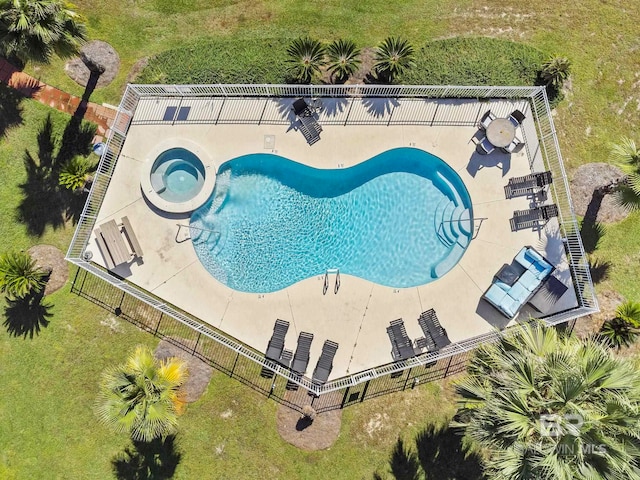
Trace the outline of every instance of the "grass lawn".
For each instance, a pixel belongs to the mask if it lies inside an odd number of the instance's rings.
[[[350,7],[340,0],[313,1],[271,0],[265,2],[192,0],[141,0],[134,2],[105,2],[78,0],[77,7],[87,18],[91,38],[109,41],[121,56],[121,71],[112,85],[94,92],[91,100],[117,104],[131,68],[140,60],[200,38],[292,38],[306,34],[328,41],[341,37],[354,39],[360,46],[373,46],[388,35],[403,34],[419,47],[430,39],[460,35],[483,35],[526,42],[539,49],[568,57],[573,62],[572,89],[555,116],[561,149],[570,170],[586,162],[607,161],[608,144],[623,135],[637,135],[640,117],[640,62],[637,26],[640,16],[640,0],[531,2],[474,0],[399,0],[395,2],[371,0]],[[0,479],[113,479],[111,460],[128,445],[128,440],[97,425],[92,410],[100,372],[108,365],[121,362],[137,343],[154,346],[158,340],[70,293],[69,285],[45,299],[51,322],[32,338],[12,337],[4,328],[0,329],[0,382],[5,386],[0,404]],[[426,427],[444,422],[454,410],[449,382],[424,385],[407,392],[374,399],[344,410],[341,437],[329,451],[303,452],[284,443],[274,431],[277,405],[217,371],[203,398],[190,406],[181,420],[177,444],[181,457],[174,479],[243,478],[303,478],[370,479],[377,473],[382,478],[402,478],[398,472],[412,462],[395,449],[399,436],[413,449],[416,435]],[[45,242],[66,251],[74,226],[58,217],[34,230],[19,212],[26,175],[23,163],[26,151],[38,153],[38,137],[49,113],[55,138],[63,132],[70,118],[31,101],[23,101],[0,87],[0,216],[2,251],[9,248],[22,249]],[[607,228],[593,257],[611,264],[607,278],[598,285],[599,290],[616,290],[627,298],[640,301],[636,267],[640,258],[640,213]],[[54,61],[50,66],[26,69],[50,84],[81,96],[83,89],[66,77],[62,61]],[[431,436],[429,444],[445,446],[450,457],[457,444],[445,436]],[[428,458],[421,458],[430,468],[427,478],[446,478]],[[394,475],[388,461],[393,457]]]

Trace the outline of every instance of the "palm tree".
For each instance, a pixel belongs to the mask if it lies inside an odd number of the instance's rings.
[[[313,76],[319,73],[321,68],[324,64],[325,47],[317,40],[307,37],[295,39],[287,49],[289,69],[289,73],[293,78],[302,83],[310,83]]]
[[[623,346],[630,346],[640,334],[640,303],[627,301],[617,307],[614,318],[605,322],[602,327],[600,334],[604,336],[611,345],[619,349]]]
[[[20,299],[25,299],[42,291],[46,283],[45,279],[47,274],[46,272],[37,266],[35,262],[27,252],[11,252],[0,256],[0,292],[5,293],[11,298]]]
[[[570,74],[571,62],[565,57],[554,57],[543,63],[540,73],[540,77],[545,84],[553,87],[557,90],[561,89],[564,83],[568,78]]]
[[[640,150],[633,139],[626,137],[622,137],[620,143],[611,145],[610,157],[611,161],[623,171],[626,175],[624,182],[620,182],[617,186],[616,199],[620,204],[632,209],[636,209],[640,208]]]
[[[54,54],[64,58],[74,55],[87,38],[86,28],[81,17],[76,13],[74,5],[60,0],[0,0],[0,54],[8,58],[17,60],[23,64],[30,60],[43,63],[49,62]]]
[[[575,480],[621,478],[637,478],[640,473],[640,375],[630,362],[614,358],[607,347],[593,340],[584,342],[575,337],[561,335],[554,329],[537,324],[520,327],[497,342],[478,348],[468,367],[468,375],[455,384],[460,397],[456,426],[463,427],[468,438],[487,453],[486,472],[489,478],[499,480],[524,479],[547,480]]]
[[[178,358],[172,358],[162,361],[156,360],[148,347],[138,346],[125,364],[107,369],[103,374],[100,390],[96,405],[96,411],[100,422],[120,432],[128,432],[134,441],[148,442],[174,433],[177,425],[177,417],[184,409],[184,402],[181,388],[187,376],[186,364]]]
[[[378,77],[390,82],[409,68],[415,66],[414,57],[414,50],[407,40],[397,37],[388,37],[377,47],[374,59],[375,59],[374,70]]]
[[[332,42],[327,48],[327,55],[329,59],[328,70],[335,76],[338,81],[343,81],[356,72],[360,65],[360,49],[358,49],[353,41],[340,39]]]
[[[92,173],[95,169],[95,164],[89,158],[81,156],[76,156],[64,164],[61,168],[59,175],[59,185],[72,191],[80,193],[84,192],[87,186],[92,180]]]

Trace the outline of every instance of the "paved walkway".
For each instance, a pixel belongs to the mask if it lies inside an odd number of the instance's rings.
[[[73,115],[80,104],[82,99],[50,86],[20,71],[5,59],[0,58],[0,80],[24,95],[60,111]],[[86,112],[82,118],[97,124],[96,140],[100,142],[112,124],[116,114],[116,109],[88,102]]]

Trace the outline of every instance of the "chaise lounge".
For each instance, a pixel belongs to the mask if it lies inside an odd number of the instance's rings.
[[[509,199],[515,197],[533,194],[551,184],[553,180],[550,170],[543,172],[538,172],[524,176],[511,178],[508,183],[504,188],[506,198]]]
[[[513,218],[510,219],[511,230],[515,232],[519,230],[533,227],[537,228],[543,226],[549,219],[558,215],[558,208],[556,204],[549,204],[526,210],[520,210],[514,211]]]
[[[495,276],[491,285],[482,297],[508,319],[514,318],[522,307],[534,296],[554,269],[553,265],[530,245],[521,249],[510,264],[505,264]]]

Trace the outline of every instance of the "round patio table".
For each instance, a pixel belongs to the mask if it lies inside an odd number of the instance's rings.
[[[486,136],[489,142],[496,147],[499,148],[507,147],[515,138],[515,127],[511,121],[507,118],[497,118],[488,125],[486,129]]]

